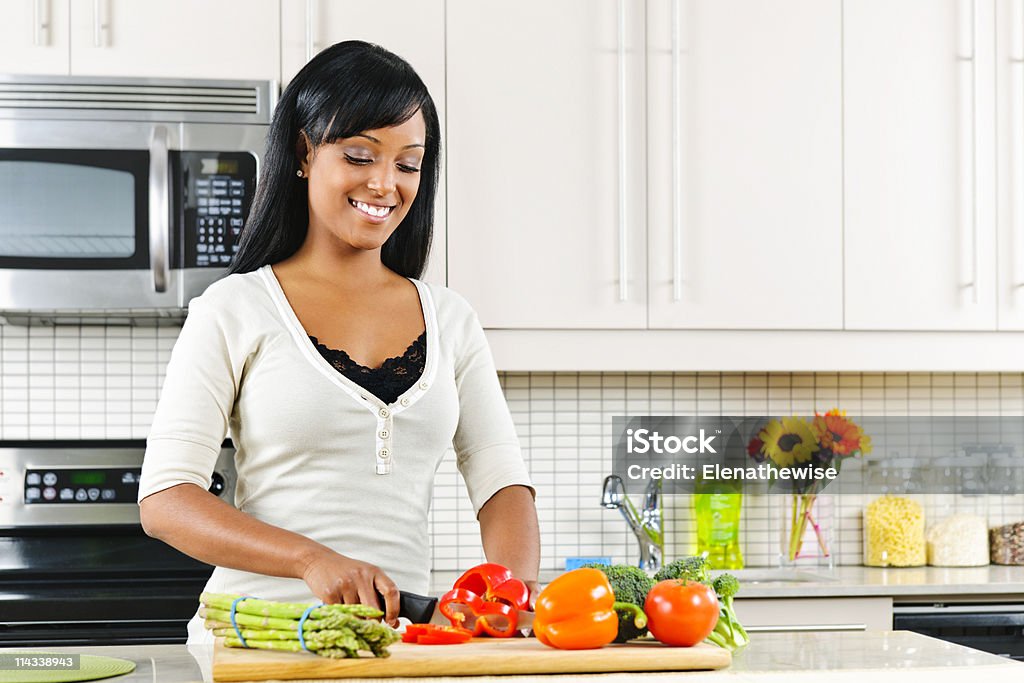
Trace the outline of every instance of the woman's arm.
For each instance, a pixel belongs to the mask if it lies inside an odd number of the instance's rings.
[[[150,495],[140,501],[140,517],[145,532],[186,554],[208,564],[267,575],[295,578],[305,581],[317,598],[327,603],[349,603],[378,604],[374,590],[378,591],[385,597],[385,620],[396,624],[399,602],[398,589],[388,576],[376,566],[344,556],[304,536],[260,521],[238,510],[195,484],[179,484]]]
[[[513,485],[501,489],[490,498],[479,511],[479,520],[482,542],[487,560],[508,567],[516,577],[527,583],[531,592],[531,605],[537,594],[540,557],[540,541],[538,520],[534,500],[529,488],[519,485]]]

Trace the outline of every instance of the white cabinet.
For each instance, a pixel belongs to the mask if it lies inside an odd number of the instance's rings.
[[[844,5],[845,252],[846,329],[864,330],[995,330],[997,322],[996,288],[995,183],[994,0],[848,0]]]
[[[842,329],[842,71],[841,0],[652,0],[648,1],[648,201],[650,324],[652,328]]]
[[[474,302],[486,328],[553,329],[745,328],[840,329],[842,325],[841,0],[784,0],[767,6],[755,0],[651,0],[647,2],[524,2],[503,4],[500,17],[485,3],[456,0],[448,5],[449,181],[449,282]],[[499,22],[501,31],[476,30]]]
[[[610,0],[523,0],[501,3],[449,0],[447,4],[448,170],[449,285],[470,299],[487,328],[645,328],[647,323],[645,189],[644,3]]]
[[[238,79],[280,79],[280,0],[148,0],[71,0],[71,75],[79,75]]]
[[[312,56],[334,43],[346,40],[361,40],[377,44],[399,55],[410,63],[426,85],[437,108],[442,130],[442,163],[447,143],[443,136],[446,126],[444,0],[382,0],[370,3],[359,0],[282,0],[281,26],[283,88]],[[434,237],[426,272],[422,279],[440,284],[446,284],[446,221],[445,202],[447,194],[443,168],[436,201]]]
[[[6,0],[3,4],[3,20],[0,24],[0,73],[67,75],[69,71],[69,52],[68,29],[69,0]]]
[[[997,0],[996,37],[996,66],[998,165],[998,250],[997,279],[998,325],[1000,330],[1024,330],[1024,0]]]
[[[879,597],[762,599],[756,598],[737,598],[734,602],[736,616],[751,635],[761,632],[856,631],[892,631],[893,617],[893,601],[891,597]]]

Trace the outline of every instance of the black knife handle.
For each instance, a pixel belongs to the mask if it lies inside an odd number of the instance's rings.
[[[424,596],[400,590],[400,602],[399,617],[403,617],[414,623],[429,623],[433,616],[439,598]],[[378,591],[376,596],[382,611],[385,607],[385,602],[383,597]]]

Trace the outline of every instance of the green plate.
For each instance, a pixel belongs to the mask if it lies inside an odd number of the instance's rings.
[[[135,663],[128,660],[83,654],[80,657],[80,669],[0,669],[0,683],[66,683],[102,679],[129,673],[135,670]],[[68,653],[23,652],[3,651],[4,656],[23,655],[31,657],[59,657]]]

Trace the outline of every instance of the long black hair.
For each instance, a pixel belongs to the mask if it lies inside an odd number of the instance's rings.
[[[296,151],[301,130],[305,132],[314,147],[366,131],[399,125],[420,111],[425,121],[426,135],[419,189],[406,217],[381,248],[381,260],[388,268],[405,277],[420,278],[431,244],[435,199],[440,167],[440,127],[434,102],[419,76],[405,60],[380,46],[355,40],[338,43],[322,51],[301,69],[285,89],[274,112],[255,196],[229,273],[244,273],[284,260],[296,252],[305,240],[308,224],[308,184],[295,174],[300,167]]]

